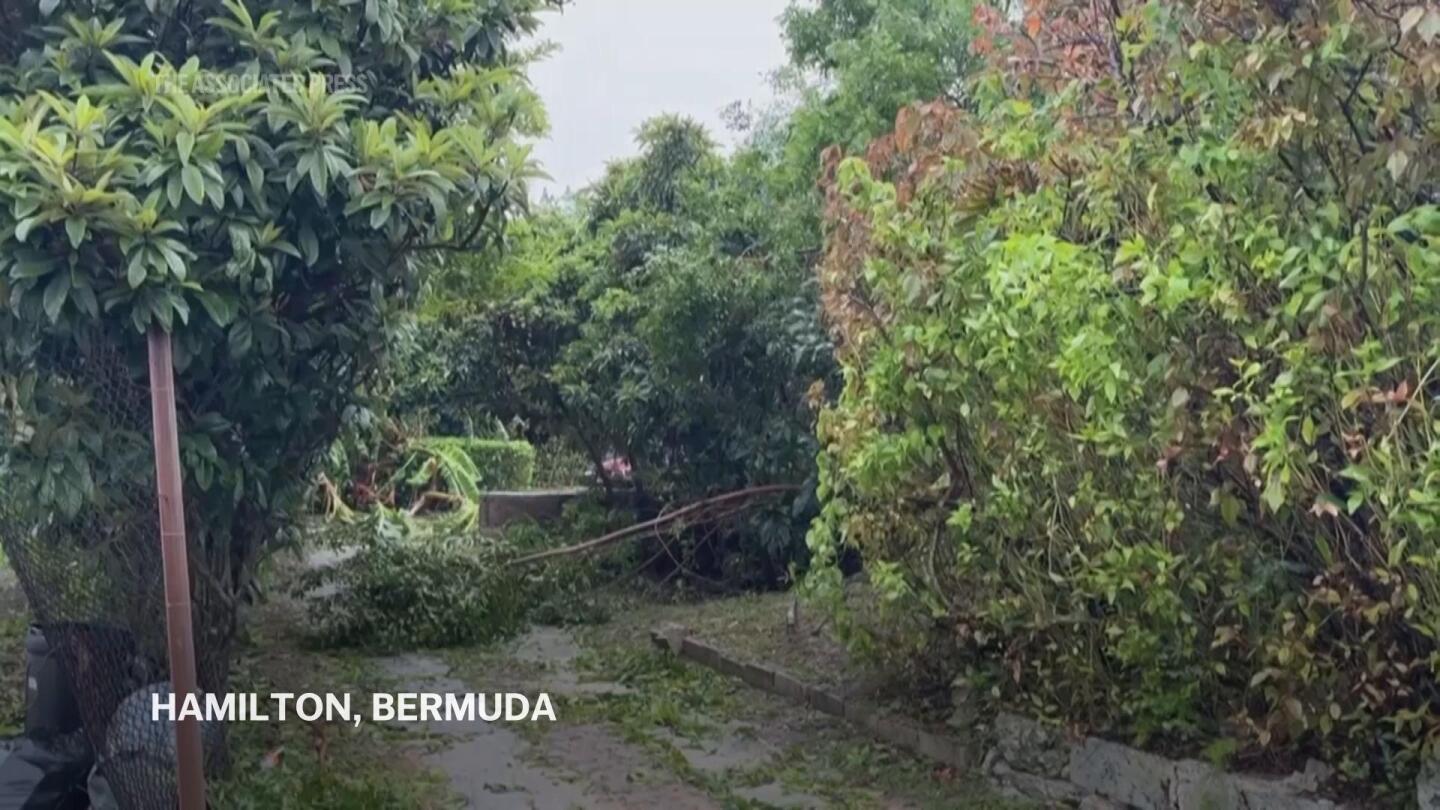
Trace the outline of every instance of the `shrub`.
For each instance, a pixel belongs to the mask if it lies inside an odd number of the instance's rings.
[[[412,451],[418,451],[421,457],[460,457],[472,463],[475,486],[480,490],[528,489],[533,483],[536,458],[535,448],[527,442],[520,441],[463,437],[427,437],[412,442]]]
[[[583,452],[564,439],[555,438],[547,441],[536,449],[535,486],[541,488],[565,488],[585,485],[594,482],[594,474],[591,461]]]
[[[294,586],[296,595],[306,598],[314,640],[325,646],[373,648],[383,650],[480,644],[512,636],[530,622],[565,625],[601,622],[608,616],[598,589],[636,568],[624,549],[599,557],[558,558],[542,566],[508,567],[509,561],[524,554],[593,537],[634,521],[631,515],[610,511],[589,500],[569,505],[562,519],[547,527],[525,522],[515,524],[499,537],[479,537],[462,512],[416,520],[379,508],[357,523],[327,523],[316,539],[320,545],[349,554],[338,564],[305,573]]]
[[[460,440],[479,470],[483,487],[492,490],[521,490],[533,486],[536,462],[536,449],[526,441],[478,439]]]
[[[297,590],[304,595],[323,588],[327,595],[309,597],[308,607],[315,639],[323,645],[394,649],[451,646],[485,642],[510,635],[520,628],[526,616],[527,581],[503,565],[510,555],[504,547],[472,536],[470,532],[426,531],[376,513],[351,536],[361,539],[351,555],[333,566],[306,573]]]
[[[924,650],[937,677],[967,676],[992,694],[1071,724],[1180,746],[1228,748],[1247,758],[1325,757],[1354,783],[1405,782],[1440,729],[1436,634],[1440,624],[1440,214],[1435,120],[1440,66],[1427,46],[1440,12],[1420,11],[1427,28],[1340,2],[1246,6],[1214,4],[1042,4],[1025,37],[982,39],[1001,65],[976,84],[977,115],[936,103],[906,110],[864,161],[828,159],[830,235],[821,281],[846,388],[821,418],[823,515],[810,536],[814,551],[832,558],[841,542],[860,548],[889,606],[915,619],[903,638],[854,629],[856,642],[909,655]],[[1049,46],[1067,53],[1059,82],[1041,58]],[[818,594],[839,594],[833,568],[811,578]]]

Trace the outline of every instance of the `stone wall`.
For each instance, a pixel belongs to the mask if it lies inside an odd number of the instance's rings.
[[[566,504],[586,496],[590,491],[585,488],[568,488],[568,489],[484,492],[481,497],[480,524],[482,529],[500,529],[516,521],[527,520],[543,523],[560,517]]]
[[[961,771],[980,770],[1006,791],[1056,806],[1070,806],[1090,810],[1342,810],[1344,806],[1317,795],[1332,774],[1327,766],[1312,760],[1303,772],[1280,778],[1232,774],[1196,760],[1173,760],[1095,737],[1073,737],[1054,727],[1015,714],[1001,713],[980,733],[960,738],[951,733],[805,683],[782,670],[738,658],[690,636],[685,628],[670,625],[651,633],[655,644],[693,662],[742,680],[754,687],[851,722],[876,738]]]

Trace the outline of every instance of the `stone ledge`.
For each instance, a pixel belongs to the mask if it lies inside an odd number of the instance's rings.
[[[820,687],[805,682],[788,672],[731,656],[723,651],[689,637],[681,627],[667,625],[651,632],[652,641],[660,648],[713,670],[739,679],[755,688],[849,722],[876,738],[962,772],[972,769],[976,763],[973,751],[969,745],[952,735],[936,733],[923,725],[860,700],[847,700]]]
[[[1051,726],[1015,714],[1000,713],[991,727],[992,747],[984,752],[982,771],[1010,792],[1056,806],[1149,810],[1351,810],[1316,794],[1333,773],[1329,768],[1313,760],[1303,772],[1280,778],[1232,774],[1195,760],[1177,761],[1095,737],[1074,738]],[[685,628],[669,624],[650,633],[656,646],[713,670],[737,678],[758,689],[849,722],[876,738],[965,773],[981,762],[976,746],[954,734],[943,733],[860,700],[848,700],[778,669],[733,657],[724,651],[690,637]],[[1440,771],[1437,767],[1432,795],[1420,790],[1423,810],[1440,810]]]

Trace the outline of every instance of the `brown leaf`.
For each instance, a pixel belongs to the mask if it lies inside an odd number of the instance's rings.
[[[1402,33],[1408,33],[1415,28],[1425,15],[1427,10],[1423,4],[1416,4],[1407,10],[1400,18],[1400,25]]]
[[[915,147],[915,139],[921,123],[919,112],[912,106],[904,106],[898,113],[895,128],[895,136],[897,147],[902,151],[908,152]]]

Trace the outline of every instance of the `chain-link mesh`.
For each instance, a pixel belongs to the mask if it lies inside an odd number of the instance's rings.
[[[47,398],[43,435],[24,436],[25,441],[78,442],[83,470],[69,471],[88,494],[83,506],[73,517],[20,486],[6,485],[0,499],[0,539],[28,599],[35,620],[66,673],[78,704],[81,727],[72,733],[86,740],[117,804],[125,810],[159,810],[176,806],[175,749],[172,724],[151,720],[151,692],[169,693],[165,624],[165,601],[154,476],[149,389],[143,335],[93,341],[87,350],[66,358],[42,358],[38,373],[56,394]],[[224,692],[235,617],[234,607],[210,572],[202,542],[190,536],[191,576],[200,689],[207,692]],[[223,756],[223,728],[204,728],[207,770],[213,772]],[[21,415],[11,415],[18,430],[34,430]]]

